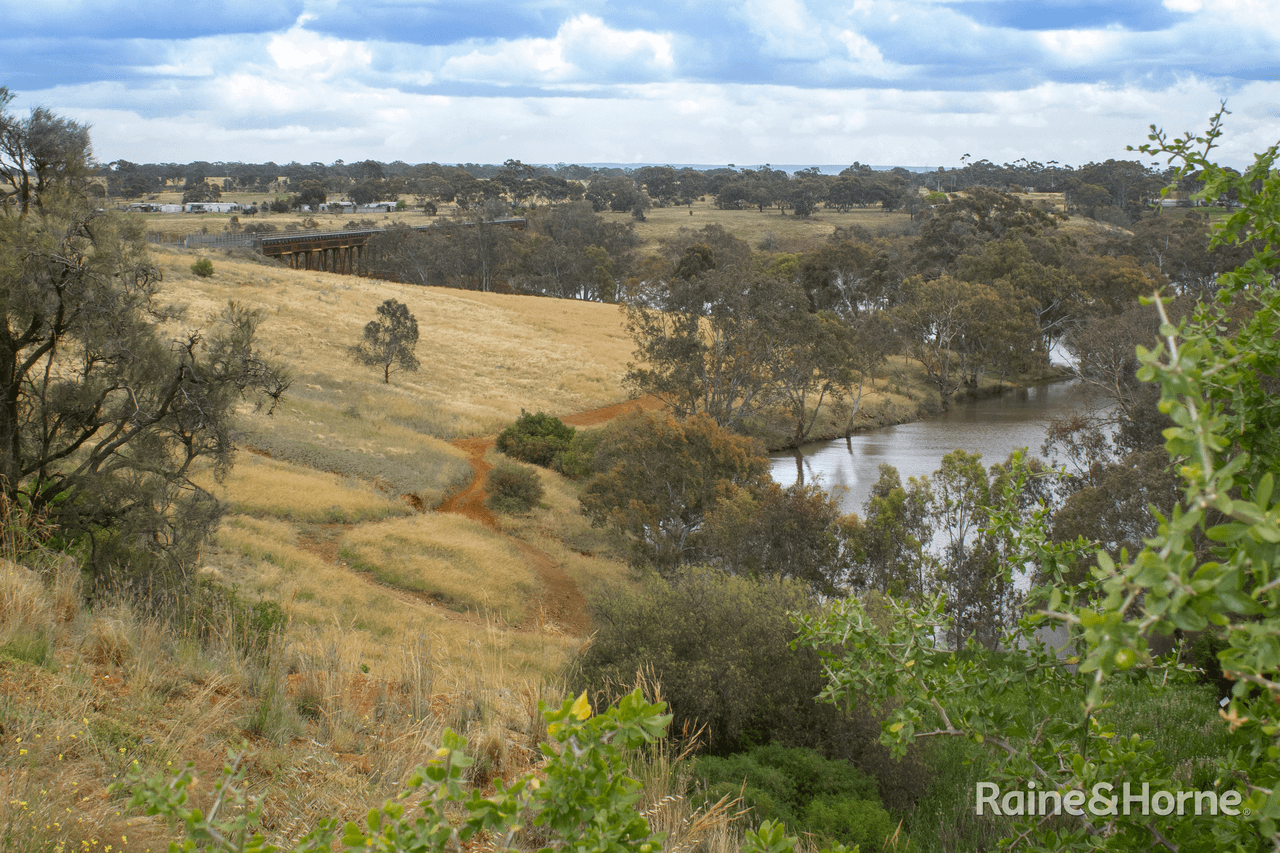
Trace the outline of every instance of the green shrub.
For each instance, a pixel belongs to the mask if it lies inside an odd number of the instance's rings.
[[[206,258],[201,258],[191,264],[190,270],[199,277],[208,277],[212,276],[214,272],[214,268],[210,259]]]
[[[0,647],[0,657],[7,657],[37,666],[45,666],[51,659],[49,638],[47,632],[41,629],[17,631],[9,640]]]
[[[595,473],[595,459],[605,432],[599,428],[575,433],[566,450],[556,458],[554,466],[557,471],[568,478],[576,480],[586,479]]]
[[[574,428],[565,424],[557,418],[543,413],[530,414],[523,410],[520,418],[512,425],[503,430],[496,442],[497,449],[506,455],[525,462],[543,467],[551,467],[559,455],[568,450],[576,432]]]
[[[886,839],[894,833],[896,822],[877,801],[829,797],[814,798],[804,813],[804,830],[813,834],[826,841],[834,841],[850,846],[857,844],[866,853],[883,850]]]
[[[486,504],[492,511],[512,514],[527,512],[541,500],[544,490],[537,473],[532,469],[518,465],[506,463],[497,466],[490,471],[487,477],[485,487],[487,494]]]
[[[864,851],[880,850],[884,840],[893,830],[895,822],[881,804],[875,781],[845,761],[827,759],[812,749],[784,747],[772,744],[727,757],[703,757],[695,762],[694,775],[705,788],[704,798],[713,802],[725,794],[737,795],[741,792],[745,804],[751,807],[757,820],[781,821],[794,832],[809,832],[825,840],[847,844],[862,843]]]

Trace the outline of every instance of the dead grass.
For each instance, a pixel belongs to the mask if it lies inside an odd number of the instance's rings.
[[[328,432],[348,430],[337,418],[348,411],[373,424],[394,423],[441,438],[492,433],[525,410],[568,414],[617,402],[625,397],[619,383],[632,349],[616,305],[512,296],[403,285],[349,276],[273,268],[214,254],[215,276],[201,280],[188,270],[193,253],[158,249],[155,254],[165,276],[167,295],[198,318],[217,312],[231,299],[267,313],[259,333],[270,348],[295,369],[295,391],[317,405],[305,418]],[[373,369],[358,366],[346,355],[381,303],[390,297],[406,303],[419,322],[421,372],[394,374],[388,386]],[[291,417],[287,407],[276,419]]]
[[[238,513],[307,522],[353,523],[409,514],[413,511],[407,504],[392,499],[365,481],[292,465],[250,454],[242,454],[227,479],[221,484],[209,482],[203,484]]]
[[[516,624],[525,620],[527,602],[538,595],[541,585],[517,551],[503,539],[472,519],[459,515],[428,514],[407,519],[397,519],[362,526],[345,536],[339,553],[357,569],[371,573],[379,582],[434,598],[452,609],[472,610]]]
[[[140,616],[122,603],[76,614],[70,623],[59,622],[56,577],[43,584],[35,573],[16,565],[0,576],[1,629],[20,625],[53,636],[52,663],[41,667],[0,655],[0,849],[22,853],[89,850],[156,851],[167,849],[173,832],[160,821],[128,810],[126,778],[135,761],[144,773],[175,773],[191,759],[198,778],[189,790],[194,805],[206,809],[227,749],[243,752],[245,731],[255,736],[244,757],[250,789],[265,802],[261,828],[271,841],[288,845],[323,818],[356,819],[394,793],[434,749],[445,724],[469,736],[478,759],[472,778],[479,784],[527,770],[539,757],[535,744],[546,734],[536,708],[540,699],[556,703],[564,689],[544,676],[577,642],[511,630],[493,619],[453,626],[404,610],[384,660],[370,664],[372,646],[362,631],[329,620],[309,627],[297,620],[267,652],[245,655],[228,629],[199,640],[170,623]],[[264,546],[280,551],[263,556],[298,569],[317,569],[304,552],[279,548],[288,522],[239,517]]]
[[[557,670],[578,641],[570,638],[519,630],[505,623],[451,610],[443,601],[433,606],[427,599],[379,582],[371,573],[360,572],[342,560],[329,559],[300,545],[305,526],[276,519],[233,516],[223,524],[207,562],[228,582],[251,594],[270,597],[285,603],[295,625],[309,630],[304,645],[327,642],[329,636],[342,636],[346,654],[387,680],[400,677],[399,648],[427,641],[440,668],[475,666],[476,647],[485,646],[495,680],[538,678]],[[522,565],[511,565],[509,548],[497,534],[464,529],[463,560],[483,557],[489,548],[500,548],[496,555],[524,583],[531,577]],[[473,575],[466,593],[480,600],[488,588],[502,593],[497,578],[478,583]],[[363,525],[339,529],[333,551],[341,547],[347,536],[383,525]],[[432,564],[429,553],[420,560],[415,552],[405,552],[412,569]],[[478,601],[493,614],[509,605],[502,597],[488,604]],[[372,559],[378,552],[376,535],[370,535],[366,552]],[[407,527],[435,516],[416,516],[398,520]],[[393,560],[388,560],[389,570],[406,570]]]
[[[860,226],[875,233],[883,229],[896,232],[910,226],[909,214],[902,213],[884,213],[877,208],[857,209],[842,213],[832,210],[820,210],[809,218],[781,214],[776,209],[760,212],[754,209],[735,211],[717,209],[710,197],[703,201],[697,201],[690,207],[655,208],[646,212],[646,222],[635,222],[636,232],[647,246],[655,247],[660,241],[676,237],[681,228],[698,229],[710,224],[718,224],[755,248],[765,244],[772,251],[798,251],[810,248],[826,239],[838,227]],[[633,222],[630,213],[603,213],[604,218],[617,222]]]

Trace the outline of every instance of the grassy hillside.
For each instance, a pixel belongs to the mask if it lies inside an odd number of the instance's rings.
[[[420,288],[281,268],[247,255],[212,254],[216,274],[203,280],[189,272],[195,253],[157,251],[165,297],[187,307],[187,322],[196,326],[231,299],[264,312],[260,338],[292,372],[294,386],[274,414],[244,409],[238,463],[224,483],[204,480],[231,508],[196,574],[232,591],[237,606],[210,605],[198,622],[145,617],[122,605],[80,609],[74,568],[65,567],[52,588],[23,566],[0,564],[0,848],[8,851],[94,849],[161,850],[169,830],[128,811],[109,788],[135,759],[153,772],[194,760],[206,774],[219,767],[227,751],[250,737],[250,780],[267,802],[266,826],[276,838],[290,837],[324,813],[353,818],[391,793],[447,724],[468,732],[487,750],[490,774],[527,764],[542,730],[536,702],[561,691],[548,681],[583,640],[582,595],[565,605],[563,590],[627,574],[603,537],[574,512],[572,486],[546,471],[547,504],[505,531],[493,520],[430,511],[445,495],[472,480],[474,459],[453,440],[494,433],[525,409],[569,415],[621,402],[620,378],[631,349],[615,306]],[[403,300],[419,320],[421,371],[382,381],[381,371],[358,366],[346,354],[383,299]],[[259,602],[279,603],[286,628],[279,635],[259,630],[279,620],[272,610],[250,610]]]

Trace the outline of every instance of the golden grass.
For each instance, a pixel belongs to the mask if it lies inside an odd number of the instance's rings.
[[[14,634],[41,629],[52,621],[53,610],[46,598],[39,577],[34,571],[0,557],[0,645]]]
[[[349,655],[383,678],[395,678],[399,669],[398,649],[406,643],[428,636],[441,667],[474,667],[473,655],[481,648],[501,662],[491,665],[494,680],[522,679],[556,672],[577,640],[514,630],[501,622],[452,611],[443,602],[435,607],[402,590],[380,584],[374,576],[307,549],[301,527],[282,520],[233,516],[224,523],[206,563],[227,583],[235,583],[250,593],[281,600],[299,629],[307,628],[305,647],[320,646],[332,636],[340,636]],[[514,571],[517,580],[529,583],[528,570],[512,562],[504,540],[486,531],[488,539],[471,530],[458,565],[492,552]],[[473,576],[467,591],[480,607],[491,607],[490,612],[517,608],[521,602],[508,603],[497,580],[480,584]],[[371,560],[377,552],[377,535],[359,536],[372,528],[386,530],[383,525],[362,525],[341,530],[339,542],[354,534],[361,545],[373,540],[362,552]],[[414,552],[400,554],[414,569],[433,564],[429,553],[420,561]],[[396,520],[406,525],[439,517],[429,515]],[[388,571],[409,571],[392,559],[387,560]],[[498,598],[488,604],[482,600],[487,589],[493,589]],[[441,570],[445,575],[457,568],[447,564]],[[443,536],[448,528],[434,528]]]
[[[187,306],[193,319],[219,312],[230,299],[265,312],[267,319],[260,328],[261,339],[296,371],[295,394],[311,391],[336,414],[353,406],[375,422],[390,410],[401,423],[427,424],[431,434],[441,437],[488,434],[517,417],[522,409],[565,415],[618,402],[625,396],[619,384],[633,349],[617,306],[565,300],[485,294],[441,288],[426,288],[321,272],[296,271],[212,253],[215,271],[210,279],[199,279],[188,270],[195,253],[160,249],[154,254],[165,276],[165,295]],[[383,384],[379,370],[355,365],[347,353],[382,302],[391,297],[405,303],[419,322],[421,371],[414,373],[393,373],[391,384]]]
[[[271,516],[294,521],[352,523],[409,514],[413,511],[407,504],[394,500],[358,479],[313,470],[249,454],[241,454],[235,466],[223,483],[202,483],[216,496],[225,501],[234,512],[257,516]]]
[[[232,299],[264,312],[259,339],[293,372],[294,385],[273,415],[243,410],[244,443],[270,453],[270,459],[244,454],[219,493],[234,507],[206,560],[205,573],[252,596],[275,598],[285,604],[312,652],[340,636],[350,658],[391,679],[399,647],[428,636],[438,667],[474,671],[476,653],[495,656],[489,667],[497,681],[541,678],[557,670],[577,640],[509,627],[529,617],[542,586],[504,536],[459,518],[428,515],[390,518],[402,512],[399,495],[413,493],[428,507],[472,476],[464,453],[443,439],[496,432],[525,410],[567,414],[611,404],[625,397],[619,383],[632,347],[616,306],[427,288],[265,265],[247,256],[214,251],[214,276],[201,280],[188,271],[196,251],[157,250],[166,297],[187,306],[190,319],[208,317]],[[419,320],[421,372],[395,373],[386,385],[378,371],[358,366],[346,355],[380,303],[390,297],[406,303]],[[604,563],[599,568],[569,566],[575,576],[608,575],[620,564]],[[591,558],[571,552],[565,564],[589,563]]]
[[[682,228],[697,229],[716,223],[754,248],[773,243],[775,250],[796,251],[821,243],[838,227],[860,226],[875,233],[884,228],[895,232],[909,226],[909,214],[896,212],[886,213],[877,208],[857,209],[842,213],[832,210],[820,210],[808,218],[797,217],[790,213],[781,216],[778,210],[719,210],[709,195],[705,201],[697,201],[690,207],[654,208],[646,212],[646,222],[635,222],[636,233],[651,250],[661,241],[676,237]],[[606,212],[600,215],[613,222],[633,222],[630,214]]]
[[[144,817],[126,806],[128,786],[111,792],[107,786],[125,782],[135,761],[145,774],[174,774],[190,759],[196,764],[197,780],[189,790],[194,805],[207,810],[228,748],[243,754],[249,787],[265,802],[262,828],[273,842],[288,845],[322,818],[357,819],[399,789],[411,770],[432,753],[445,724],[468,734],[478,755],[474,781],[526,770],[537,757],[536,742],[546,734],[536,709],[539,698],[557,703],[563,691],[542,675],[577,643],[531,633],[516,634],[491,621],[465,624],[458,628],[410,618],[397,627],[400,642],[386,642],[386,659],[369,666],[371,645],[365,633],[327,621],[310,628],[295,622],[267,658],[260,653],[245,656],[226,633],[196,641],[173,625],[138,615],[120,603],[79,615],[68,630],[57,629],[56,583],[44,588],[29,574],[3,576],[11,593],[7,618],[58,636],[54,665],[39,667],[0,656],[0,849],[16,853],[97,850],[160,852],[176,836],[161,819]],[[279,548],[286,522],[238,517],[246,531],[259,535],[265,556],[300,571],[322,569],[297,552]],[[244,751],[244,730],[254,731],[254,744]],[[317,583],[333,586],[334,576]]]
[[[358,569],[370,572],[378,581],[408,591],[427,595],[454,609],[473,610],[511,622],[524,621],[527,601],[538,594],[542,586],[515,548],[476,521],[459,515],[428,514],[408,519],[395,519],[361,526],[344,536],[340,551],[342,557]]]

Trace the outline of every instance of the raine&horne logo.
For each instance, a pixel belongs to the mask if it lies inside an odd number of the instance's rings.
[[[1003,792],[997,783],[979,782],[976,786],[976,815],[991,813],[998,816],[1055,815],[1064,813],[1076,816],[1087,814],[1094,816],[1195,814],[1239,816],[1241,812],[1242,794],[1235,790],[1216,791],[1150,790],[1149,783],[1143,782],[1140,790],[1134,790],[1129,782],[1124,783],[1119,794],[1111,783],[1098,782],[1087,793],[1084,789],[1060,790],[1039,790],[1035,781],[1029,781],[1025,788]],[[1247,817],[1249,810],[1244,808],[1243,812]]]

